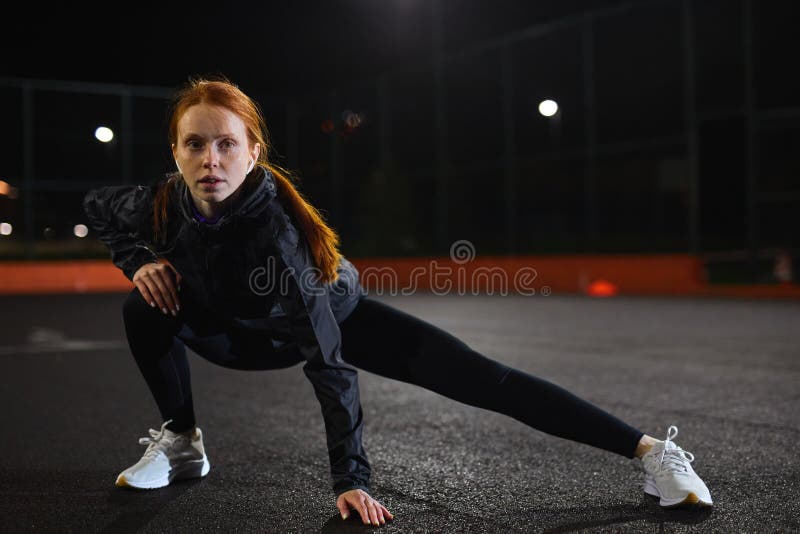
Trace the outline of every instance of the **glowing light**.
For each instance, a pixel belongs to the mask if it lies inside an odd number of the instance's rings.
[[[12,234],[13,228],[11,224],[10,223],[2,222],[4,223],[0,223],[0,235],[7,236]]]
[[[105,143],[109,142],[113,139],[114,135],[113,131],[109,128],[104,126],[99,126],[95,131],[95,137],[100,141]]]
[[[10,199],[16,199],[18,196],[18,189],[12,186],[4,181],[0,180],[0,196],[5,196]]]
[[[550,117],[556,114],[559,109],[558,105],[555,101],[547,99],[541,102],[538,107],[540,114],[546,117]]]
[[[359,113],[355,113],[348,109],[342,113],[342,118],[345,123],[348,127],[352,129],[359,127],[363,121],[363,114]]]
[[[619,291],[617,286],[611,282],[603,279],[599,279],[592,282],[588,287],[586,292],[589,296],[596,297],[611,297],[616,295]]]
[[[87,236],[88,234],[88,228],[86,225],[82,224],[78,224],[74,226],[73,232],[76,237],[82,238]]]

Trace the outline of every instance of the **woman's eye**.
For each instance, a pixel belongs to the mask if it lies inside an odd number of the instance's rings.
[[[221,147],[224,149],[228,149],[232,148],[235,144],[234,142],[229,140],[226,140],[221,143]]]

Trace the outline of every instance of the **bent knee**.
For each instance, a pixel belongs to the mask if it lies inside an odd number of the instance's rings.
[[[135,317],[140,317],[146,314],[147,317],[151,317],[158,311],[147,302],[141,294],[138,288],[134,288],[127,296],[123,304],[123,316],[126,320]]]

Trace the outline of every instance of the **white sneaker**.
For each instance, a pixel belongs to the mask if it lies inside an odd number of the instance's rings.
[[[140,460],[135,464],[119,474],[116,480],[116,486],[144,489],[152,489],[166,486],[175,480],[205,476],[210,471],[210,464],[205,454],[200,427],[193,435],[175,433],[164,427],[173,420],[167,420],[162,425],[160,431],[149,429],[150,437],[139,438],[139,444],[148,444],[146,451]]]
[[[642,463],[645,471],[644,492],[660,498],[659,504],[663,507],[677,507],[683,505],[712,506],[712,501],[709,490],[690,465],[694,460],[692,453],[685,451],[671,440],[678,435],[678,430],[676,426],[670,426],[665,441],[656,443],[642,458]]]

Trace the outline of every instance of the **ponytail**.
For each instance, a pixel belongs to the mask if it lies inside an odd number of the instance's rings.
[[[332,282],[338,279],[337,267],[339,263],[340,254],[338,248],[340,241],[338,234],[326,224],[320,212],[306,200],[289,179],[290,173],[277,165],[265,164],[275,178],[275,182],[279,199],[284,201],[299,226],[298,230],[308,244],[314,264],[322,272],[321,277],[322,282]]]

